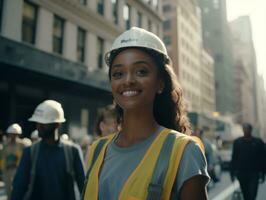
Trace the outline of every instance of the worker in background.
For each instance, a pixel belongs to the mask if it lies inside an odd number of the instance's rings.
[[[35,122],[41,140],[35,143],[30,147],[25,149],[18,169],[13,182],[13,188],[11,198],[13,200],[59,200],[73,200],[79,198],[79,194],[75,194],[74,186],[76,182],[80,193],[82,191],[85,176],[80,148],[76,145],[60,139],[59,129],[62,123],[65,122],[64,113],[63,109],[60,103],[53,100],[47,100],[38,105],[29,121]]]
[[[3,175],[6,191],[9,200],[10,197],[12,181],[16,171],[22,155],[23,150],[25,146],[22,139],[18,137],[22,135],[22,129],[20,125],[16,123],[14,123],[7,128],[6,132],[7,136],[7,140],[3,144],[2,154],[3,160]]]

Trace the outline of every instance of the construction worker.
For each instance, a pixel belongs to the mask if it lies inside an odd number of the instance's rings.
[[[19,137],[22,133],[22,129],[20,125],[16,123],[14,123],[8,127],[6,131],[7,135],[7,141],[5,142],[4,143],[2,151],[3,157],[3,175],[5,184],[6,192],[9,200],[10,197],[12,182],[14,176],[21,158],[23,150],[25,146],[23,142]]]
[[[116,38],[110,50],[106,55],[106,62],[109,67],[109,76],[112,93],[118,112],[118,117],[121,121],[121,129],[118,133],[101,138],[92,144],[88,160],[89,169],[87,175],[82,199],[91,200],[134,200],[166,200],[171,199],[188,200],[207,200],[206,186],[209,180],[206,161],[203,150],[189,135],[191,133],[181,89],[175,75],[165,46],[158,36],[141,28],[133,27]]]
[[[39,142],[34,143],[31,147],[25,149],[18,169],[13,182],[13,188],[11,198],[13,200],[36,200],[34,199],[43,200],[72,200],[79,196],[75,194],[74,186],[76,182],[80,192],[82,190],[84,179],[84,171],[80,148],[72,143],[67,143],[60,140],[59,128],[64,121],[65,123],[64,112],[61,104],[53,100],[47,100],[38,105],[29,121],[36,122],[36,127],[41,138]]]

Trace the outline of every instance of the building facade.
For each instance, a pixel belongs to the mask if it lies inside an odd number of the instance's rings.
[[[21,124],[27,136],[34,126],[26,121],[32,113],[36,105],[45,99],[55,99],[62,103],[65,110],[67,121],[63,127],[63,131],[71,132],[75,138],[93,131],[93,125],[99,108],[112,102],[107,73],[108,69],[104,62],[104,55],[110,48],[115,37],[125,30],[133,26],[145,28],[161,36],[162,32],[161,0],[89,0],[0,0],[0,87],[1,101],[0,110],[3,119],[0,123],[0,129],[5,129],[9,123],[17,122]]]
[[[262,121],[266,119],[262,117],[264,116],[260,113],[263,109],[258,101],[262,101],[261,93],[264,93],[263,89],[260,85],[259,80],[260,79],[257,73],[257,67],[255,51],[253,43],[252,35],[252,31],[250,19],[248,16],[242,16],[230,22],[230,26],[233,37],[234,55],[236,70],[235,76],[236,80],[236,91],[238,96],[238,100],[237,107],[239,115],[237,117],[238,122],[242,123],[247,122],[251,123],[256,127],[258,132],[262,131],[260,127],[263,127]]]
[[[222,114],[231,115],[235,112],[235,98],[234,71],[233,56],[232,54],[231,37],[227,20],[226,7],[226,0],[198,0],[201,9],[202,21],[202,27],[203,43],[205,48],[209,50],[210,53],[214,59],[215,83],[216,110]]]
[[[201,54],[201,85],[201,99],[200,101],[201,113],[210,114],[208,115],[213,115],[215,111],[215,88],[214,69],[214,60],[206,50],[202,49]]]
[[[168,49],[170,56],[172,59],[175,71],[178,77],[184,91],[185,97],[187,100],[189,112],[195,112],[199,113],[206,112],[211,113],[214,111],[215,101],[213,98],[214,91],[213,78],[213,61],[210,55],[204,50],[202,42],[202,31],[200,10],[196,1],[192,0],[187,1],[185,0],[176,1],[172,0],[165,0],[163,3],[163,11],[165,19],[163,24],[164,34],[164,41]],[[202,80],[207,76],[209,81]]]

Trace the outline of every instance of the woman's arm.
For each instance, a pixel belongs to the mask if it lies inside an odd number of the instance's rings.
[[[206,184],[208,183],[208,179],[204,176],[200,175],[198,175],[191,178],[184,182],[183,186],[181,187],[180,196],[179,200],[206,200],[208,199],[207,196]]]

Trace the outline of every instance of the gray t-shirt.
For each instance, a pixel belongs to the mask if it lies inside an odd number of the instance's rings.
[[[117,200],[125,182],[143,158],[146,152],[158,134],[163,128],[161,127],[157,132],[147,139],[141,142],[130,147],[124,148],[119,147],[115,144],[114,139],[108,146],[100,176],[99,185],[99,200]],[[209,179],[208,175],[207,170],[206,160],[198,146],[191,142],[185,148],[184,153],[182,157],[179,169],[173,189],[171,195],[171,199],[178,199],[179,190],[185,181],[194,176],[198,175],[202,175]]]

